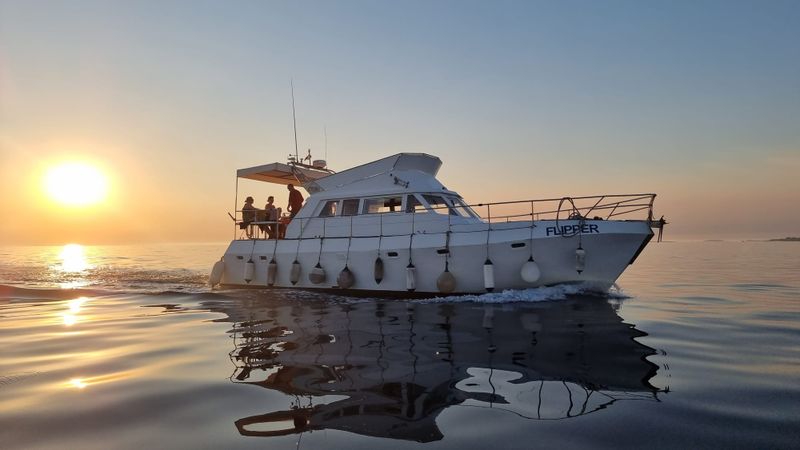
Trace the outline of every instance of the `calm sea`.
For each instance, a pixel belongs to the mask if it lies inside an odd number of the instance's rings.
[[[204,285],[210,266],[221,256],[226,244],[86,247],[0,247],[0,448],[308,448],[391,449],[424,446],[431,449],[554,448],[799,448],[800,438],[800,242],[671,242],[651,245],[619,281],[620,289],[606,296],[589,296],[574,288],[561,287],[422,301],[358,299],[291,291],[211,290]]]

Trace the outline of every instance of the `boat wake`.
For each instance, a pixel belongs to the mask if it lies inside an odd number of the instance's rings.
[[[207,274],[200,271],[185,269],[156,269],[101,266],[73,272],[63,272],[45,267],[11,266],[9,267],[0,267],[0,289],[31,289],[37,295],[44,295],[47,299],[47,292],[60,292],[56,295],[75,295],[84,290],[91,291],[101,291],[105,293],[159,293],[164,291],[199,292],[207,291]]]
[[[628,298],[617,285],[606,291],[598,291],[596,286],[588,284],[563,284],[558,285],[520,290],[505,290],[501,292],[480,294],[481,295],[461,295],[441,297],[435,297],[419,301],[427,303],[451,303],[468,302],[488,304],[527,302],[540,302],[562,300],[577,296],[584,296],[601,297],[620,300]]]
[[[4,285],[0,285],[0,301],[11,300],[35,300],[39,301],[46,300],[50,300],[59,301],[73,299],[77,297],[94,297],[111,294],[111,292],[100,289],[72,289],[50,288],[34,288]]]
[[[209,298],[231,300],[239,299],[254,300],[278,300],[304,302],[362,303],[387,300],[383,298],[363,297],[349,297],[343,291],[342,295],[303,290],[273,289],[212,289],[190,277],[187,283],[183,284],[169,275],[161,279],[148,278],[146,283],[127,283],[110,288],[106,285],[91,286],[78,288],[52,287],[25,287],[0,284],[0,301],[19,300],[68,300],[77,297],[94,297],[139,294],[162,297],[167,296],[179,297],[189,295],[192,300],[201,301]],[[555,301],[578,297],[591,297],[621,300],[629,298],[617,285],[605,292],[597,291],[596,286],[577,284],[565,284],[552,286],[481,294],[444,296],[419,299],[410,299],[396,298],[388,301],[401,301],[419,303],[469,303],[484,304],[529,303]]]

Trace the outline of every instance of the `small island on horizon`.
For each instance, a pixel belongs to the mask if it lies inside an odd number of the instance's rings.
[[[783,237],[785,238],[781,238],[771,239],[768,241],[772,242],[800,242],[800,237]]]

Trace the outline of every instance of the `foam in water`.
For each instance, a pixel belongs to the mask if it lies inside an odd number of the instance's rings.
[[[617,285],[605,292],[598,291],[595,286],[587,284],[564,284],[552,286],[533,288],[522,290],[505,290],[501,292],[476,295],[463,295],[438,297],[422,300],[423,302],[438,303],[470,302],[483,303],[535,302],[561,300],[573,295],[590,295],[621,299],[627,298]]]

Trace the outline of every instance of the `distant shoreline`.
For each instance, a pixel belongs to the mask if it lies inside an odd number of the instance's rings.
[[[724,242],[800,242],[800,237],[782,237],[784,238],[760,239],[745,239],[741,240],[735,239],[705,239],[699,242],[713,243]]]

